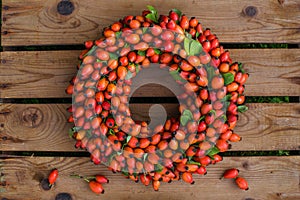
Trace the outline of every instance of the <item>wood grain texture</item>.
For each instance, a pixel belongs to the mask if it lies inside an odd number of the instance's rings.
[[[130,0],[125,2],[121,0],[113,1],[108,0],[94,1],[86,1],[72,0],[75,10],[69,15],[62,15],[57,12],[57,5],[61,0],[31,0],[27,1],[17,0],[4,0],[2,4],[2,15],[3,20],[2,29],[2,46],[9,46],[32,45],[55,44],[81,44],[86,40],[98,38],[102,29],[123,17],[129,15],[140,15],[142,10],[146,9],[146,5],[152,5],[156,7],[161,14],[166,14],[173,8],[178,8],[189,17],[194,16],[201,21],[204,27],[210,27],[220,38],[221,42],[263,42],[299,43],[300,35],[299,29],[300,25],[299,10],[300,0],[278,1],[268,0],[264,1],[256,0],[250,2],[246,0],[234,0],[229,2],[217,1],[198,1],[192,0],[184,1],[176,0],[171,2],[150,0],[144,1],[138,1]]]
[[[16,105],[0,104],[0,124],[2,124],[0,128],[1,142],[0,149],[2,150],[6,149],[24,151],[69,151],[74,150],[74,142],[68,135],[68,131],[71,125],[66,122],[68,115],[67,110],[66,112],[67,105],[42,104],[36,105]]]
[[[71,125],[65,122],[68,115],[65,110],[69,105],[41,104],[24,105],[12,104],[0,105],[0,151],[77,151],[74,147],[75,141],[68,136],[68,131]],[[232,145],[232,150],[296,150],[300,150],[300,114],[300,104],[249,104],[249,111],[240,115],[239,121],[235,131],[243,137],[242,141]],[[151,105],[149,104],[131,104],[130,108],[134,119],[145,120],[149,119],[148,115],[148,111]],[[168,115],[176,117],[177,109],[176,104],[161,104],[165,109]],[[35,112],[38,117],[33,117]],[[24,109],[27,114],[24,115]]]
[[[218,199],[222,200],[233,199],[286,200],[295,200],[300,198],[299,182],[300,174],[300,156],[291,156],[289,157],[225,157],[223,161],[216,165],[208,167],[208,173],[206,176],[194,175],[195,183],[194,185],[187,184],[182,181],[176,181],[169,184],[162,183],[159,192],[154,192],[151,186],[146,187],[139,183],[135,183],[119,174],[113,174],[106,169],[106,167],[101,165],[97,166],[92,164],[88,158],[40,157],[12,158],[0,159],[3,176],[2,180],[7,184],[0,186],[1,191],[0,195],[4,198],[11,200],[36,200],[40,199],[47,200],[53,200],[58,193],[65,192],[71,194],[74,200],[86,200],[98,198],[105,199],[131,199],[135,200],[142,199],[170,199],[174,200],[185,199]],[[97,196],[90,191],[87,183],[82,180],[69,177],[73,173],[83,175],[89,175],[101,174],[107,176],[110,180],[109,184],[104,184],[105,192],[103,195]],[[221,180],[219,179],[225,170],[233,167],[240,168],[240,175],[248,180],[250,189],[246,192],[238,189],[233,180]],[[43,191],[40,186],[40,180],[46,177],[53,167],[59,169],[59,177],[54,187],[49,191]]]
[[[80,51],[34,51],[32,52],[1,52],[0,81],[0,98],[40,98],[63,97],[71,97],[65,94],[65,89],[69,83],[70,78],[75,75],[76,71],[77,57]],[[300,49],[230,49],[233,60],[243,62],[245,66],[245,70],[251,74],[246,84],[245,94],[249,96],[300,96]],[[166,88],[159,85],[152,84],[152,85],[143,86],[134,93],[134,96],[142,96],[146,97],[153,96],[173,96],[174,94]]]
[[[65,90],[71,78],[75,75],[76,69],[78,51],[41,51],[39,52],[6,52],[1,53],[1,59],[2,63],[0,67],[1,68],[0,79],[0,98],[29,98],[42,97],[46,98],[57,97],[66,97]]]

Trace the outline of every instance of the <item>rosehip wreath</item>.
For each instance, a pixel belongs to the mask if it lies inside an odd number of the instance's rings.
[[[92,161],[96,164],[104,163],[114,172],[120,172],[134,181],[140,180],[143,184],[148,185],[152,182],[154,189],[158,190],[161,181],[168,182],[182,178],[185,182],[194,183],[192,173],[206,174],[206,167],[210,164],[215,164],[223,159],[218,153],[227,151],[230,147],[230,142],[240,141],[240,136],[233,131],[238,119],[238,112],[243,112],[247,110],[245,104],[244,85],[249,75],[244,72],[241,63],[232,62],[228,51],[224,50],[215,34],[211,33],[210,29],[203,29],[201,24],[194,18],[189,19],[177,9],[171,10],[168,16],[158,14],[152,6],[148,6],[148,10],[143,11],[141,16],[127,16],[103,30],[103,37],[97,40],[84,42],[86,48],[79,56],[78,74],[74,77],[66,90],[67,94],[73,94],[73,105],[68,109],[72,114],[68,121],[75,124],[70,133],[77,141],[75,146],[90,151]],[[166,70],[182,88],[183,93],[177,96],[180,101],[179,111],[181,115],[179,118],[169,118],[162,124],[158,125],[152,130],[145,121],[137,122],[132,119],[129,108],[129,100],[133,78],[142,70],[150,67],[155,63],[160,66],[160,70]]]

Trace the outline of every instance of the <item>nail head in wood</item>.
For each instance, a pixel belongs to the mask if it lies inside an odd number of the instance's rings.
[[[41,180],[40,185],[43,190],[47,191],[51,189],[49,182],[47,178],[45,178]]]
[[[72,196],[68,193],[60,193],[56,195],[55,200],[72,200]]]
[[[57,6],[57,12],[62,15],[69,15],[73,12],[75,8],[73,2],[72,2],[69,0],[63,0],[59,2]]]
[[[253,17],[257,15],[258,11],[259,10],[255,7],[253,6],[249,6],[245,8],[244,11],[245,15],[249,17]]]

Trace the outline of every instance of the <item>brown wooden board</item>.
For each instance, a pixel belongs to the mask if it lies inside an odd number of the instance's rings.
[[[1,52],[0,94],[0,98],[40,98],[63,97],[71,97],[65,94],[65,89],[69,83],[71,77],[75,75],[76,71],[77,58],[80,51],[40,51],[22,52]],[[300,49],[234,49],[230,50],[233,60],[243,62],[245,66],[245,70],[251,74],[246,84],[245,94],[249,96],[300,96]],[[167,89],[159,85],[152,84],[139,89],[135,92],[134,96],[173,96],[174,94]]]
[[[221,163],[208,167],[208,173],[206,176],[194,175],[195,183],[194,185],[187,184],[181,180],[170,183],[162,183],[159,192],[154,192],[151,186],[146,187],[140,183],[135,183],[119,174],[113,174],[101,165],[97,166],[91,163],[88,158],[41,157],[11,158],[1,159],[1,180],[0,193],[1,197],[11,200],[36,200],[38,199],[53,200],[57,194],[65,192],[71,194],[73,200],[108,199],[188,199],[246,199],[277,200],[281,199],[290,200],[295,200],[300,198],[299,182],[300,174],[300,156],[291,156],[287,157],[225,157]],[[105,193],[99,196],[90,191],[87,183],[82,180],[70,177],[73,173],[78,174],[92,176],[96,174],[101,174],[109,177],[110,183],[104,185]],[[246,191],[239,190],[233,180],[219,180],[225,170],[233,167],[240,169],[240,175],[248,180],[250,189]],[[59,177],[53,188],[49,191],[44,191],[40,186],[40,180],[46,177],[54,167],[59,170]]]
[[[2,104],[0,108],[0,151],[79,151],[74,148],[75,141],[68,136],[68,131],[72,126],[65,121],[69,115],[66,110],[69,105],[43,104]],[[243,140],[232,145],[232,150],[299,150],[300,148],[300,118],[299,114],[300,108],[299,104],[254,104],[249,104],[249,111],[241,114],[235,131],[242,136]],[[148,119],[148,111],[151,105],[149,104],[130,104],[130,108],[133,114],[133,119],[145,120]],[[176,104],[162,104],[165,108],[168,115],[176,117],[177,109]]]
[[[19,0],[2,0],[2,46],[9,46],[35,45],[54,44],[81,44],[86,40],[95,39],[99,37],[102,29],[123,17],[129,15],[140,15],[147,5],[152,5],[156,7],[161,14],[168,14],[169,10],[173,8],[178,8],[189,17],[195,17],[200,20],[204,27],[208,27],[219,36],[221,42],[239,43],[246,42],[259,42],[263,43],[267,42],[294,43],[299,43],[300,35],[299,28],[300,24],[299,13],[300,0],[280,1],[267,0],[263,1],[257,0],[251,1],[243,0],[239,1],[237,0],[228,2],[224,1],[220,1],[217,3],[213,1],[196,1],[192,0],[182,1],[178,0],[172,1],[136,1],[132,0],[126,1],[119,0],[115,1],[106,0],[98,1],[86,1],[72,0],[74,8],[73,12],[68,15],[60,15],[57,8],[60,0],[31,0],[27,1]],[[61,10],[68,14],[66,9]]]

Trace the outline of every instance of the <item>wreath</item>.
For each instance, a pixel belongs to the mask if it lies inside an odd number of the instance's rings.
[[[206,174],[206,166],[222,161],[222,157],[218,152],[225,152],[231,147],[230,143],[240,141],[241,137],[233,131],[238,119],[238,112],[246,111],[244,91],[244,85],[249,75],[243,71],[242,63],[232,62],[229,52],[223,49],[216,35],[212,33],[210,29],[203,29],[202,24],[195,18],[189,19],[178,10],[174,9],[170,11],[168,16],[158,14],[152,6],[148,6],[148,10],[143,11],[140,16],[127,16],[103,30],[103,37],[94,41],[85,41],[86,49],[79,55],[78,73],[72,79],[66,90],[67,94],[72,94],[73,100],[72,106],[68,109],[72,114],[67,121],[75,124],[69,134],[76,139],[75,147],[85,149],[91,154],[91,160],[96,164],[104,164],[114,172],[121,172],[127,177],[135,181],[140,180],[143,184],[148,185],[152,182],[154,189],[158,190],[161,181],[168,182],[182,178],[186,182],[194,184],[192,173]],[[172,77],[175,84],[180,85],[181,91],[178,95],[180,117],[176,118],[172,117],[151,128],[146,121],[134,121],[131,117],[129,106],[129,100],[134,79],[141,71],[154,67]]]

